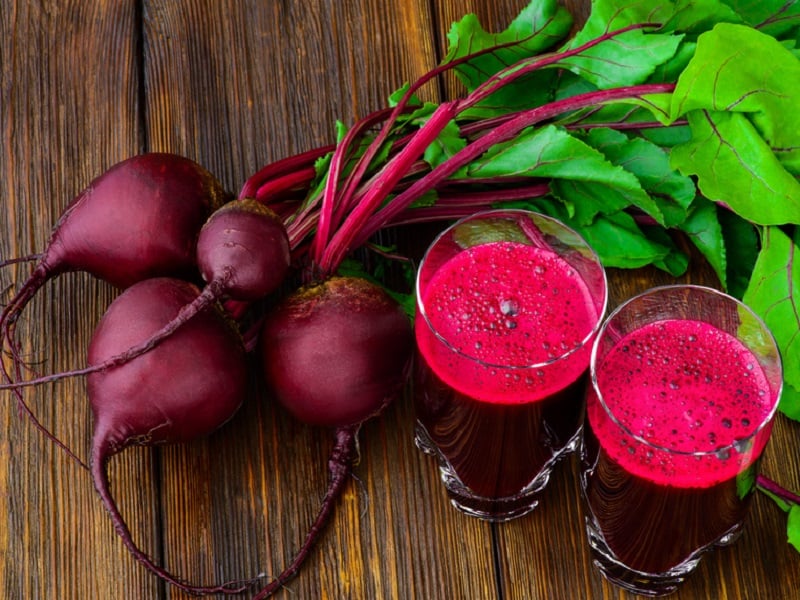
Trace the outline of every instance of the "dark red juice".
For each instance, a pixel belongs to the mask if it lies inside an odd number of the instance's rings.
[[[592,523],[614,557],[629,568],[644,573],[663,573],[680,565],[699,551],[722,541],[741,527],[753,489],[757,463],[769,434],[769,425],[760,429],[776,403],[763,370],[751,352],[734,337],[706,323],[692,320],[667,320],[650,323],[620,339],[596,367],[597,386],[616,423],[601,404],[594,389],[588,393],[582,462],[582,481]]]
[[[585,374],[588,364],[588,342],[601,315],[582,277],[564,260],[554,252],[518,242],[492,242],[465,249],[442,265],[420,290],[426,318],[416,318],[415,327],[419,352],[415,377],[417,414],[420,425],[464,486],[474,495],[486,498],[504,498],[518,494],[531,486],[546,466],[575,441],[582,419]]]

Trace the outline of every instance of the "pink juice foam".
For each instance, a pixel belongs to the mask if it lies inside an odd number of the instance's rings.
[[[579,274],[562,258],[552,251],[517,242],[493,242],[472,247],[456,255],[437,270],[421,292],[429,324],[422,317],[415,320],[419,348],[426,362],[445,383],[460,392],[485,402],[510,404],[540,400],[576,381],[587,368],[589,347],[587,340],[600,316],[586,284]],[[441,342],[431,328],[451,346]]]
[[[766,440],[768,431],[753,437],[754,432],[772,410],[774,403],[765,373],[752,353],[736,338],[704,322],[689,320],[666,320],[648,324],[622,338],[603,359],[597,370],[597,382],[606,403],[621,425],[653,446],[634,441],[613,422],[593,394],[587,400],[587,414],[592,430],[604,451],[626,471],[656,484],[677,487],[709,487],[736,476],[758,456]],[[692,453],[708,453],[701,457],[688,455]]]

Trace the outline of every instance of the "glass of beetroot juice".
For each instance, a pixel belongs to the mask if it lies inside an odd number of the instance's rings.
[[[742,303],[718,291],[700,286],[677,285],[655,288],[629,300],[609,315],[596,340],[592,352],[581,458],[581,476],[588,538],[596,566],[609,581],[641,595],[659,596],[673,592],[698,563],[704,551],[733,542],[741,532],[754,489],[759,460],[769,438],[782,384],[781,359],[773,338],[761,320]]]
[[[471,516],[502,522],[532,511],[556,461],[578,447],[590,348],[605,310],[607,298],[605,273],[595,253],[578,234],[552,218],[524,210],[499,210],[479,213],[459,221],[440,234],[427,251],[418,269],[415,329],[418,353],[415,368],[416,443],[420,449],[438,458],[442,480],[453,505]]]

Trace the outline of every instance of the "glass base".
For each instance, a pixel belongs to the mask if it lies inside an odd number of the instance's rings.
[[[467,515],[491,522],[503,522],[515,519],[527,514],[534,510],[538,504],[538,496],[546,486],[555,465],[559,460],[577,449],[580,438],[580,430],[562,448],[558,450],[544,466],[534,480],[518,493],[511,496],[500,498],[491,498],[478,495],[473,492],[463,483],[447,460],[438,449],[423,426],[418,421],[415,433],[415,445],[423,452],[436,458],[439,466],[440,476],[452,505],[457,509]]]
[[[742,524],[738,523],[715,542],[695,552],[683,562],[662,573],[647,573],[630,568],[620,561],[606,543],[602,534],[587,515],[585,522],[586,531],[593,558],[593,564],[605,579],[619,587],[642,596],[657,597],[669,595],[676,591],[689,574],[695,570],[703,554],[717,546],[731,545],[742,533]]]

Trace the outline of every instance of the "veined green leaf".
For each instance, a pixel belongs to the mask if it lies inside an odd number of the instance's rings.
[[[563,65],[603,89],[618,86],[632,85],[646,81],[658,67],[669,61],[675,55],[683,36],[672,33],[646,33],[642,30],[632,30],[616,36],[583,52],[578,56],[562,60]],[[637,24],[659,24],[667,20],[672,12],[672,4],[661,0],[594,0],[590,15],[581,30],[567,44],[567,48],[574,48],[607,33]]]
[[[679,225],[679,229],[685,232],[704,256],[717,275],[723,290],[727,290],[727,259],[725,243],[722,227],[718,217],[718,209],[715,204],[698,195],[693,205],[686,220]]]
[[[757,224],[768,225],[791,223],[800,223],[800,182],[784,168],[750,121],[741,113],[725,112],[693,111],[688,114],[689,123],[693,133],[693,140],[671,149],[671,164],[685,175],[697,175],[699,190],[709,199],[725,203],[741,216]]]
[[[677,118],[692,111],[701,110],[745,113],[771,149],[790,172],[800,175],[800,65],[800,61],[780,43],[773,38],[747,26],[722,23],[699,37],[694,57],[679,78],[673,96],[671,116]]]
[[[566,58],[558,63],[602,89],[639,84],[648,80],[658,67],[668,62],[675,54],[681,42],[681,37],[673,34],[648,34],[638,30],[626,32],[584,51],[579,55]],[[577,39],[569,45],[574,48],[581,41]]]
[[[643,189],[647,192],[647,203],[636,206],[645,211],[661,225],[668,228],[683,222],[696,193],[695,185],[691,179],[676,172],[669,164],[669,156],[664,150],[642,138],[630,138],[621,132],[607,128],[593,128],[583,138],[589,145],[598,150],[612,163],[635,175]]]
[[[591,224],[583,224],[570,217],[568,209],[563,203],[551,196],[546,196],[529,200],[503,203],[503,207],[509,208],[513,207],[540,212],[558,219],[578,232],[594,250],[605,267],[613,267],[631,269],[658,263],[665,260],[674,250],[649,238],[639,227],[631,216],[623,211],[608,215],[600,215]]]
[[[779,39],[784,39],[793,32],[797,35],[797,30],[800,26],[800,3],[792,1],[780,0],[722,0],[725,4],[731,7],[748,24],[767,34]]]
[[[664,228],[657,226],[645,226],[641,228],[650,241],[660,245],[667,249],[667,254],[662,258],[657,259],[653,261],[653,265],[675,277],[683,275],[687,270],[689,263],[689,257],[684,253],[678,249],[668,233]]]
[[[736,23],[743,23],[743,17],[721,0],[678,0],[675,4],[674,12],[662,28],[667,31],[677,31],[698,34],[711,29],[715,25],[721,22]]]
[[[600,216],[592,223],[586,226],[575,224],[574,226],[599,256],[603,265],[607,267],[630,268],[637,268],[656,263],[665,259],[670,254],[671,249],[648,238],[637,225],[632,217],[624,212],[618,212],[611,215]]]
[[[759,228],[730,210],[718,208],[717,212],[724,236],[727,260],[726,276],[727,286],[727,292],[737,298],[742,298],[749,284],[754,266],[760,250],[760,243]]]
[[[475,14],[470,14],[453,24],[448,34],[449,48],[442,64],[450,63],[457,59],[494,46],[504,45],[506,46],[470,60],[456,68],[457,76],[470,92],[487,79],[502,69],[526,57],[535,55],[560,42],[569,32],[573,23],[571,14],[555,0],[533,0],[527,7],[523,9],[504,31],[497,33],[489,33],[482,26]]]
[[[743,302],[753,309],[764,321],[773,334],[780,349],[783,363],[785,385],[800,391],[800,249],[796,243],[778,227],[768,227],[763,230],[762,241],[762,248],[756,261],[750,283],[743,297]]]
[[[605,155],[563,129],[552,125],[539,128],[529,128],[509,142],[496,145],[469,166],[469,175],[475,177],[520,176],[543,177],[552,179],[551,188],[556,196],[570,206],[572,218],[583,224],[590,224],[597,213],[613,213],[629,206],[646,206],[655,212],[659,209],[647,194],[634,174],[608,160]]]
[[[433,143],[424,151],[424,160],[429,164],[431,168],[434,168],[451,157],[466,145],[466,141],[461,136],[460,131],[456,123],[451,120],[445,127]]]
[[[684,37],[675,54],[667,61],[658,66],[648,81],[652,83],[659,82],[676,82],[683,71],[689,63],[694,54],[696,47],[696,42],[688,39]]]
[[[593,0],[591,11],[584,25],[575,37],[575,41],[579,44],[611,31],[638,24],[662,24],[668,21],[675,9],[673,1],[657,0]]]

